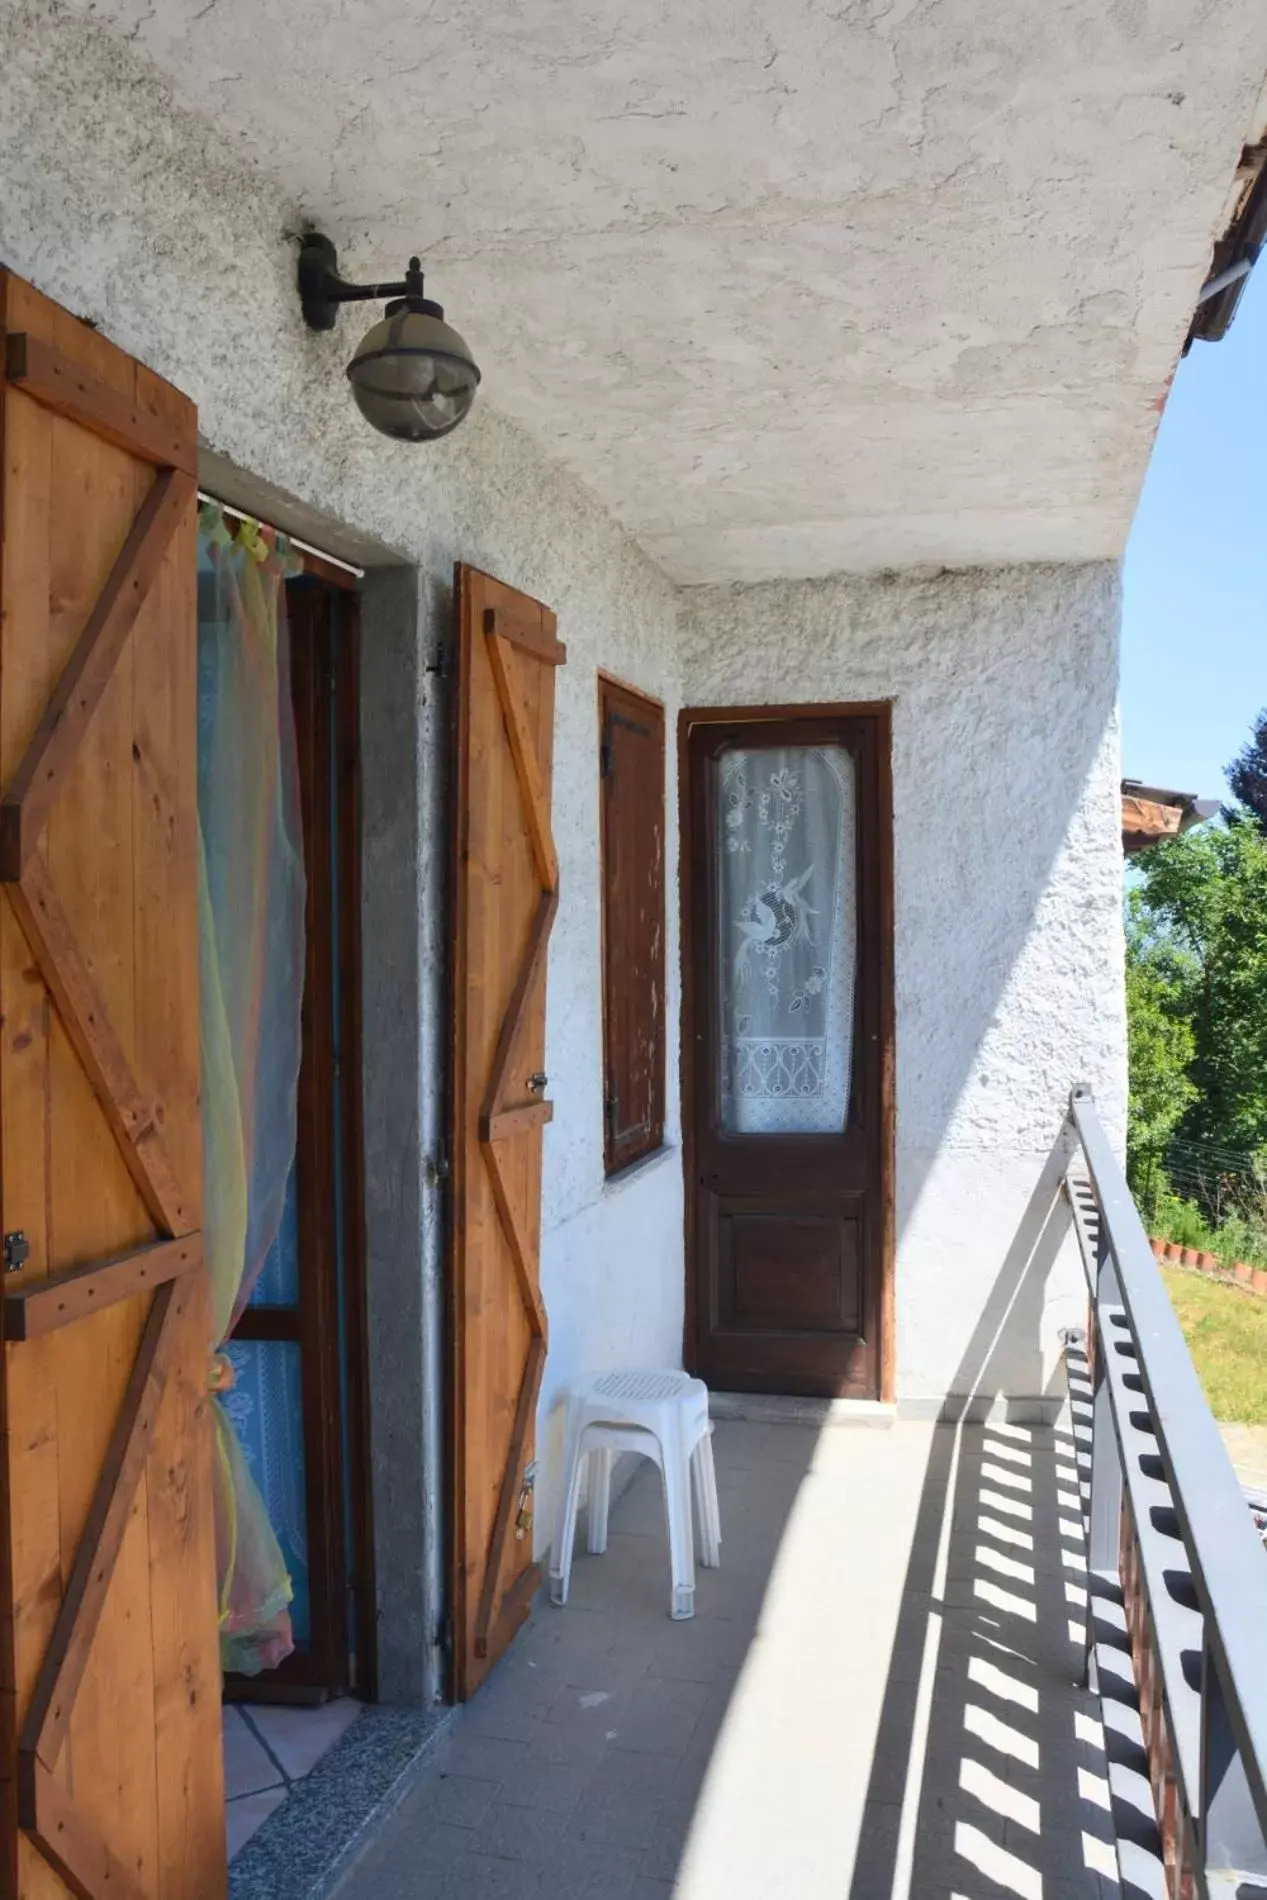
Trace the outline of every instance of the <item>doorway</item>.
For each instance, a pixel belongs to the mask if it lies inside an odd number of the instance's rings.
[[[888,705],[686,710],[680,718],[683,832],[682,869],[687,1267],[686,1357],[690,1368],[716,1389],[872,1400],[892,1396],[893,1140],[892,827]]]
[[[363,1702],[374,1695],[374,1616],[368,1471],[367,1365],[361,1164],[359,870],[359,605],[354,575],[307,551],[285,588],[305,888],[303,999],[296,1149],[280,1229],[226,1350],[236,1374],[235,1424],[291,1575],[293,1650],[278,1665],[251,1676],[227,1675],[226,1700],[314,1702],[353,1692]]]

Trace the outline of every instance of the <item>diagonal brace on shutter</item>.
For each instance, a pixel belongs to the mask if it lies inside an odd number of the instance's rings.
[[[71,1041],[104,1112],[125,1163],[156,1226],[168,1237],[183,1234],[192,1224],[159,1130],[155,1107],[144,1100],[110,1022],[108,1012],[37,846],[58,794],[72,770],[84,736],[195,491],[193,476],[168,466],[158,472],[91,611],[38,726],[0,804],[0,878]]]
[[[15,925],[5,966],[30,1017],[31,1043],[45,1056],[47,1121],[70,1165],[54,1170],[54,1142],[5,1144],[5,1195],[49,1209],[30,1273],[5,1283],[0,1334],[11,1373],[5,1425],[32,1405],[26,1437],[10,1438],[6,1517],[42,1494],[25,1451],[52,1447],[54,1496],[37,1536],[22,1547],[24,1571],[4,1577],[8,1666],[20,1657],[17,1749],[10,1767],[13,1804],[0,1858],[39,1854],[58,1878],[23,1860],[35,1885],[89,1900],[153,1900],[153,1878],[172,1897],[212,1891],[223,1863],[215,1775],[185,1745],[207,1731],[215,1648],[209,1513],[186,1512],[185,1478],[203,1459],[205,1344],[198,1168],[182,1183],[171,1157],[193,1152],[199,1112],[192,1039],[167,1040],[176,992],[161,979],[164,952],[194,948],[192,831],[194,764],[180,725],[155,716],[168,689],[192,711],[196,417],[191,403],[101,338],[90,339],[29,287],[0,270],[0,377],[6,450],[0,508],[51,562],[5,564],[4,658],[20,678],[46,678],[51,612],[60,653],[62,617],[73,600],[84,616],[46,704],[10,733],[0,797],[0,878]],[[155,1700],[127,1701],[117,1743],[129,1763],[126,1814],[113,1808],[78,1731],[130,1689],[140,1653],[153,1653]],[[88,1384],[70,1416],[59,1413],[62,1380],[83,1381],[82,1361],[60,1331],[122,1302],[140,1302],[124,1322],[102,1321],[97,1338],[136,1353],[121,1401],[113,1377]],[[132,904],[94,836],[94,795],[105,774],[119,790],[122,831],[102,825],[101,847],[127,834],[127,795],[132,794]],[[76,1173],[76,1136],[103,1115],[152,1222],[138,1225],[131,1197],[93,1192],[116,1178],[108,1146]],[[54,1191],[77,1197],[87,1217],[54,1229]],[[158,1861],[153,1863],[141,1814],[159,1802]],[[59,503],[33,515],[22,503],[29,482]],[[23,1061],[9,1103],[38,1095]],[[153,1783],[139,1784],[151,1721],[154,1727]],[[65,1546],[67,1510],[82,1527],[76,1548]],[[188,1609],[175,1581],[196,1585],[199,1601]],[[39,1278],[61,1251],[76,1264]],[[133,1615],[134,1586],[155,1617]],[[132,459],[97,453],[91,437]]]
[[[155,1293],[120,1410],[107,1450],[48,1650],[42,1664],[18,1746],[25,1782],[37,1762],[52,1771],[60,1754],[128,1522],[136,1490],[150,1450],[161,1401],[171,1369],[172,1343],[189,1296],[183,1282],[169,1279]]]
[[[108,685],[128,637],[165,558],[174,535],[196,494],[193,479],[170,467],[158,473],[93,606],[36,731],[0,803],[0,881],[12,884],[20,879],[36,847],[59,792],[73,766],[81,740]]]
[[[522,1483],[525,1451],[543,1375],[547,1348],[547,1320],[543,1301],[532,1276],[527,1245],[506,1186],[500,1151],[502,1143],[539,1126],[546,1103],[533,1104],[532,1120],[505,1111],[507,1087],[529,1000],[543,969],[558,902],[558,865],[548,804],[533,742],[513,676],[508,642],[497,631],[495,613],[486,619],[487,648],[512,756],[541,895],[522,962],[512,989],[491,1065],[481,1118],[481,1144],[500,1224],[511,1257],[516,1284],[529,1329],[529,1340],[490,1540],[474,1634],[475,1654],[486,1656],[496,1613],[498,1587]]]
[[[123,1160],[157,1228],[169,1238],[189,1229],[189,1211],[163,1141],[154,1105],[143,1096],[111,1024],[108,1009],[93,978],[41,856],[32,857],[19,883],[7,886],[9,899],[72,1045],[99,1102]]]

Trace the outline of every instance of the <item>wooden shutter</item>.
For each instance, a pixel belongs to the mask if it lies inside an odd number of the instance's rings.
[[[600,678],[603,918],[605,1166],[610,1175],[659,1147],[663,1140],[665,1036],[664,1013],[664,798],[665,736],[663,707],[621,684]]]
[[[187,399],[19,280],[0,273],[3,362],[0,542],[0,1196],[9,1261],[26,1263],[5,1277],[0,1385],[0,1886],[29,1900],[211,1900],[224,1892],[225,1858],[208,1396],[209,1322],[201,1247],[196,788],[196,415]]]
[[[534,1420],[546,1350],[546,1320],[539,1284],[542,1139],[553,1108],[543,1092],[547,946],[559,898],[551,815],[555,668],[566,660],[550,610],[475,570],[459,565],[456,578],[458,633],[455,904],[451,1271],[452,1616],[455,1694],[470,1696],[525,1619],[540,1578],[532,1537]]]

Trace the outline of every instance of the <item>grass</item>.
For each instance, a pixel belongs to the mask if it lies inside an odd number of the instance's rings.
[[[1219,1421],[1267,1424],[1267,1299],[1203,1273],[1166,1266],[1161,1269],[1213,1414]]]

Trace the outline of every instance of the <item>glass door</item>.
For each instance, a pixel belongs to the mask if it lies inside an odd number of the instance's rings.
[[[692,1356],[699,1374],[725,1389],[876,1397],[880,1390],[881,1287],[886,1244],[886,1129],[883,1088],[887,969],[882,772],[887,760],[887,708],[877,714],[687,714],[688,1116]]]

